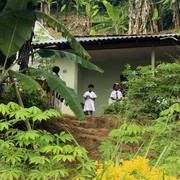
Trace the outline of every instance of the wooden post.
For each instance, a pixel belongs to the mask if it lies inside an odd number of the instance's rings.
[[[155,74],[155,48],[156,47],[152,46],[151,53],[151,63],[153,75]]]

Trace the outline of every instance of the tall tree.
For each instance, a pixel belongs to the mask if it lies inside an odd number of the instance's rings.
[[[150,22],[150,25],[151,33],[155,33],[159,32],[158,23],[159,14],[158,11],[158,2],[155,0],[129,0],[129,29],[128,33],[131,34],[146,34],[148,31],[148,22]]]
[[[178,28],[180,27],[180,1],[178,0],[163,0],[164,3],[168,3],[170,7],[173,11],[173,19],[174,25],[177,29]]]

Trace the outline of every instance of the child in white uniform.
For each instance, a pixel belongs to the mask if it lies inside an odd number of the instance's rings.
[[[120,90],[120,86],[119,83],[114,83],[113,87],[113,91],[111,93],[110,98],[112,99],[113,103],[114,103],[121,100],[122,98],[122,94]]]
[[[88,87],[88,91],[85,92],[83,96],[85,100],[84,109],[85,115],[92,115],[93,113],[94,110],[95,112],[94,102],[97,97],[95,93],[93,92],[94,86],[93,84],[89,84]]]

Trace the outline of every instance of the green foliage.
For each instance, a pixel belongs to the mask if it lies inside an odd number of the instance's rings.
[[[139,67],[135,70],[131,70],[128,64],[124,73],[127,80],[123,84],[127,90],[125,98],[123,100],[123,105],[112,105],[104,111],[110,113],[116,113],[120,114],[121,122],[124,121],[118,129],[112,130],[109,134],[109,139],[101,144],[100,151],[102,154],[102,159],[112,160],[118,165],[118,158],[133,158],[137,155],[147,157],[152,160],[152,165],[157,166],[163,166],[165,173],[179,177],[178,169],[180,168],[179,157],[180,153],[179,149],[180,145],[179,138],[179,131],[180,125],[179,121],[180,117],[180,104],[179,100],[180,84],[179,73],[180,75],[180,67],[179,63],[162,63],[157,66],[154,71],[150,66]]]
[[[21,97],[24,103],[24,105],[27,109],[28,108],[32,106],[36,106],[43,110],[47,109],[48,107],[48,99],[46,94],[40,89],[39,90],[37,89],[31,92],[29,92],[29,89],[23,88],[21,87],[23,86],[19,86],[19,90],[21,94]],[[15,98],[15,93],[11,85],[8,85],[3,93],[3,99],[0,100],[0,103],[8,104],[10,101],[14,101],[14,102],[18,103],[16,97]]]
[[[3,12],[5,12],[2,14],[1,12],[0,27],[0,41],[5,43],[1,43],[0,45],[0,49],[6,56],[8,58],[16,53],[21,47],[25,41],[26,41],[32,30],[32,27],[35,21],[35,16],[32,16],[32,14],[29,14],[29,18],[27,19],[23,19],[20,17],[18,17],[15,15],[17,10],[20,10],[25,12],[23,13],[27,15],[27,11],[24,11],[25,10],[30,10],[28,6],[28,4],[29,0],[23,0],[25,1],[19,0],[17,0],[15,4],[14,2],[16,1],[8,0]]]
[[[31,92],[36,90],[37,89],[41,89],[41,87],[37,81],[36,81],[32,78],[31,77],[21,73],[15,72],[17,71],[10,70],[9,73],[9,75],[16,78],[18,83],[25,89],[28,89],[29,92],[31,93]]]
[[[80,43],[75,40],[75,39],[63,25],[53,18],[44,13],[39,11],[35,11],[36,18],[39,20],[43,19],[44,20],[53,28],[57,28],[62,34],[62,36],[68,40],[70,44],[70,45],[75,51],[79,56],[85,59],[90,59],[90,56],[80,44]]]
[[[127,30],[128,15],[127,10],[127,3],[124,3],[123,6],[114,6],[108,2],[109,1],[104,0],[103,3],[106,9],[107,13],[107,17],[103,15],[101,16],[97,16],[96,18],[92,19],[92,23],[95,25],[92,28],[92,30],[98,31],[103,29],[104,30],[105,30],[114,34],[118,34],[124,32],[128,31]]]
[[[104,114],[120,114],[121,110],[122,103],[121,105],[120,102],[116,102],[109,105],[110,106],[105,107],[104,112]]]
[[[60,94],[65,98],[70,107],[73,111],[76,114],[77,118],[82,119],[84,118],[84,114],[82,110],[81,106],[75,93],[73,89],[69,87],[66,86],[64,81],[62,81],[59,77],[55,76],[51,73],[45,72],[43,70],[37,69],[30,69],[29,71],[33,77],[39,78],[43,77],[45,78],[48,85],[51,89]]]
[[[14,61],[14,64],[6,69],[6,64],[10,61],[8,58],[16,54],[16,52],[20,50],[32,31],[32,27],[37,19],[39,20],[43,19],[45,21],[53,28],[57,28],[61,32],[62,36],[68,40],[71,46],[80,57],[72,54],[60,51],[56,51],[40,50],[39,54],[46,56],[55,55],[59,57],[63,58],[67,57],[76,62],[89,69],[98,71],[103,73],[102,69],[101,69],[89,62],[90,56],[85,50],[75,39],[63,25],[53,18],[46,14],[42,12],[35,10],[34,9],[38,1],[31,1],[27,0],[23,1],[22,0],[18,0],[18,6],[12,0],[8,0],[7,4],[3,10],[0,14],[1,18],[0,23],[0,39],[4,42],[2,47],[0,45],[0,50],[6,57],[3,66],[3,70],[0,76],[0,85],[6,79],[8,75],[16,78],[19,83],[24,89],[28,89],[30,93],[36,90],[41,88],[39,84],[33,79],[29,76],[25,74],[18,73],[11,70],[12,66],[18,63],[19,60],[14,60],[15,58],[11,61]],[[61,91],[61,95],[65,98],[69,105],[77,116],[78,118],[82,119],[84,118],[84,114],[75,94],[75,93],[72,89],[65,86],[62,81],[56,81],[62,89],[62,90],[55,85],[53,85],[50,81],[54,81],[55,76],[49,76],[44,72],[43,72],[46,77],[48,76],[47,80],[52,90],[56,90],[52,88],[56,86],[58,93]],[[31,56],[26,54],[25,53],[25,57]],[[70,99],[74,97],[76,99]],[[24,60],[23,58],[20,60]]]
[[[92,70],[99,71],[97,72],[103,73],[103,70],[95,65],[89,61],[85,60],[74,54],[68,52],[57,50],[52,50],[44,49],[40,49],[42,50],[38,50],[37,52],[40,56],[44,58],[45,57],[47,58],[53,56],[61,58],[66,58],[75,62],[78,64],[79,64],[83,67],[88,68],[86,69]]]
[[[94,170],[94,165],[88,158],[86,150],[78,145],[73,145],[74,139],[71,134],[67,134],[63,132],[54,135],[44,130],[32,130],[26,131],[15,128],[17,123],[21,123],[27,119],[31,122],[35,123],[39,123],[43,120],[46,120],[50,118],[59,116],[58,112],[54,110],[41,111],[39,108],[35,107],[25,108],[21,108],[17,103],[11,102],[6,105],[4,104],[0,104],[0,113],[2,113],[3,117],[0,121],[0,129],[1,133],[0,140],[0,175],[2,179],[65,179],[71,175],[76,176],[83,178],[88,177],[92,177]],[[69,168],[66,166],[72,162],[74,165]],[[31,148],[34,144],[38,146],[35,150]],[[75,162],[79,162],[79,164],[75,165]]]
[[[117,159],[121,158],[133,158],[138,155],[146,157],[148,156],[149,159],[151,159],[154,166],[162,166],[165,172],[170,175],[179,176],[178,170],[180,167],[179,157],[180,153],[179,148],[180,144],[179,140],[180,136],[179,134],[180,124],[178,120],[180,119],[180,103],[175,103],[167,109],[161,112],[158,119],[144,122],[141,124],[137,121],[126,121],[117,129],[112,130],[109,134],[109,138],[106,142],[102,142],[100,148],[101,155],[103,160],[114,160],[118,165]]]
[[[124,105],[122,106],[124,113],[126,113],[128,117],[140,118],[144,116],[152,118],[157,118],[160,112],[166,109],[176,102],[179,102],[178,96],[180,89],[180,81],[179,77],[180,71],[180,63],[163,63],[158,65],[155,69],[155,76],[153,76],[153,71],[151,68],[151,66],[139,67],[134,71],[127,68],[124,72],[125,78],[126,76],[127,81],[122,84],[128,89],[126,93],[126,97],[124,101]]]

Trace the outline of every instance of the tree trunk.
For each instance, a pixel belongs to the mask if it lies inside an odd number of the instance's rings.
[[[129,27],[128,34],[133,34],[133,27],[134,23],[133,21],[134,17],[133,19],[134,15],[133,10],[134,12],[133,8],[134,10],[133,5],[133,0],[129,0]]]
[[[150,21],[151,33],[158,33],[159,31],[158,23],[158,19],[153,19],[155,10],[156,8],[158,10],[157,2],[154,0],[148,0],[149,2],[148,1],[149,7],[149,11]]]
[[[16,97],[19,105],[23,108],[24,108],[24,105],[22,99],[20,95],[19,90],[13,78],[11,77],[10,79],[13,86],[13,88],[15,92]],[[27,130],[31,130],[32,128],[31,129],[31,125],[29,121],[30,120],[26,120],[25,124],[27,129]],[[33,144],[32,147],[33,145],[33,149],[37,149],[37,145]]]
[[[176,0],[172,5],[173,11],[173,21],[175,25],[175,28],[179,28],[180,26],[180,13],[179,2],[178,1],[180,0]]]
[[[45,0],[41,1],[41,11],[49,15],[50,15],[50,5],[48,1],[49,0]]]
[[[129,27],[128,34],[146,34],[147,32],[147,23],[149,11],[148,0],[129,0]]]
[[[27,56],[29,53],[33,52],[32,43],[31,45],[33,37],[34,34],[32,29],[32,32],[29,39],[24,43],[20,51],[19,52],[19,58],[23,58],[22,59],[18,64],[20,65],[20,71],[24,72],[25,73],[28,67],[29,62],[30,58],[31,57],[33,60],[33,55],[31,56]]]

